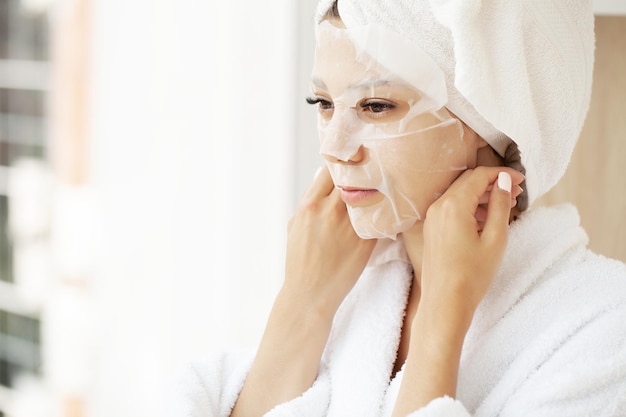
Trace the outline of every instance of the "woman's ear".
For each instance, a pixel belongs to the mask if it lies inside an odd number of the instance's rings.
[[[467,153],[467,168],[474,168],[478,166],[499,166],[503,165],[503,161],[490,145],[472,129],[461,121],[464,131],[464,141],[466,145]]]
[[[477,166],[504,166],[504,161],[502,157],[483,139],[479,137],[480,141],[480,145],[477,147],[476,156],[476,162]]]
[[[459,120],[463,128],[463,139],[465,143],[467,153],[466,162],[467,168],[474,168],[478,166],[503,166],[504,162],[503,158],[480,136],[475,131],[448,109],[449,114],[453,117]]]

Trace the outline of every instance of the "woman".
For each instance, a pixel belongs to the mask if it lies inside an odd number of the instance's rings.
[[[285,281],[275,301],[261,344],[255,353],[232,352],[193,366],[185,386],[188,390],[179,415],[208,416],[528,416],[626,416],[626,266],[586,251],[586,237],[573,206],[524,210],[562,176],[583,123],[589,101],[593,52],[593,16],[590,4],[550,2],[340,0],[320,2],[316,27],[317,39],[310,103],[318,106],[321,152],[326,161],[289,224]]]

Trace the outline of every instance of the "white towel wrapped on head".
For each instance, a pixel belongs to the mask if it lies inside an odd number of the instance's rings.
[[[526,173],[526,186],[530,204],[553,187],[564,174],[585,119],[590,101],[594,52],[594,22],[592,0],[338,0],[338,10],[344,24],[349,27],[372,23],[378,23],[405,36],[430,55],[447,75],[449,102],[447,107],[480,135],[503,156],[510,139],[518,145]],[[317,20],[323,16],[334,1],[322,0],[318,6]]]

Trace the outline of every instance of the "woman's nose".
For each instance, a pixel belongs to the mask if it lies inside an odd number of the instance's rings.
[[[364,150],[361,141],[357,138],[361,135],[356,134],[338,123],[333,124],[320,128],[319,132],[320,136],[320,152],[325,159],[330,162],[338,162],[353,163],[360,162],[364,156]]]
[[[363,145],[358,145],[355,151],[336,153],[338,152],[327,152],[321,151],[321,154],[326,161],[333,163],[340,163],[353,164],[361,162],[365,159],[365,150]]]

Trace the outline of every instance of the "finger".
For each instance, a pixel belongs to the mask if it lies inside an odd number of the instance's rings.
[[[479,205],[482,204],[486,204],[489,202],[491,187],[489,187],[487,191],[481,195],[481,196],[479,199]]]
[[[305,200],[318,200],[329,195],[335,188],[331,177],[328,169],[325,165],[321,167],[316,173],[312,184],[306,192],[304,196]]]
[[[348,213],[347,212],[347,207],[341,196],[341,191],[338,187],[333,187],[333,188],[327,197],[329,202],[333,204],[339,211]]]
[[[511,196],[512,202],[525,190],[517,184],[513,184],[511,192]],[[489,200],[489,195],[493,187],[493,185],[489,185],[486,192],[481,196],[479,200],[479,204],[487,204]]]
[[[495,185],[491,193],[487,209],[487,217],[482,234],[483,239],[487,239],[493,244],[504,246],[507,238],[511,204],[511,199],[512,179],[510,174],[505,171],[501,171],[497,177]]]
[[[518,186],[514,186],[512,191],[511,192],[511,208],[515,206],[517,202],[516,198],[521,194],[521,188]],[[485,205],[489,202],[491,190],[491,185],[488,189],[488,191],[483,194],[479,199],[479,206],[481,205]]]
[[[505,167],[479,167],[475,169],[466,171],[454,182],[451,185],[446,192],[446,194],[453,194],[458,196],[460,201],[468,202],[468,208],[474,211],[476,207],[480,204],[481,197],[488,191],[490,186],[495,182],[498,176],[499,172],[505,172],[509,174],[512,184],[517,185],[523,181],[524,177],[521,173],[511,168]]]
[[[480,204],[477,208],[474,216],[477,222],[482,223],[484,223],[487,219],[487,208],[481,205]]]

